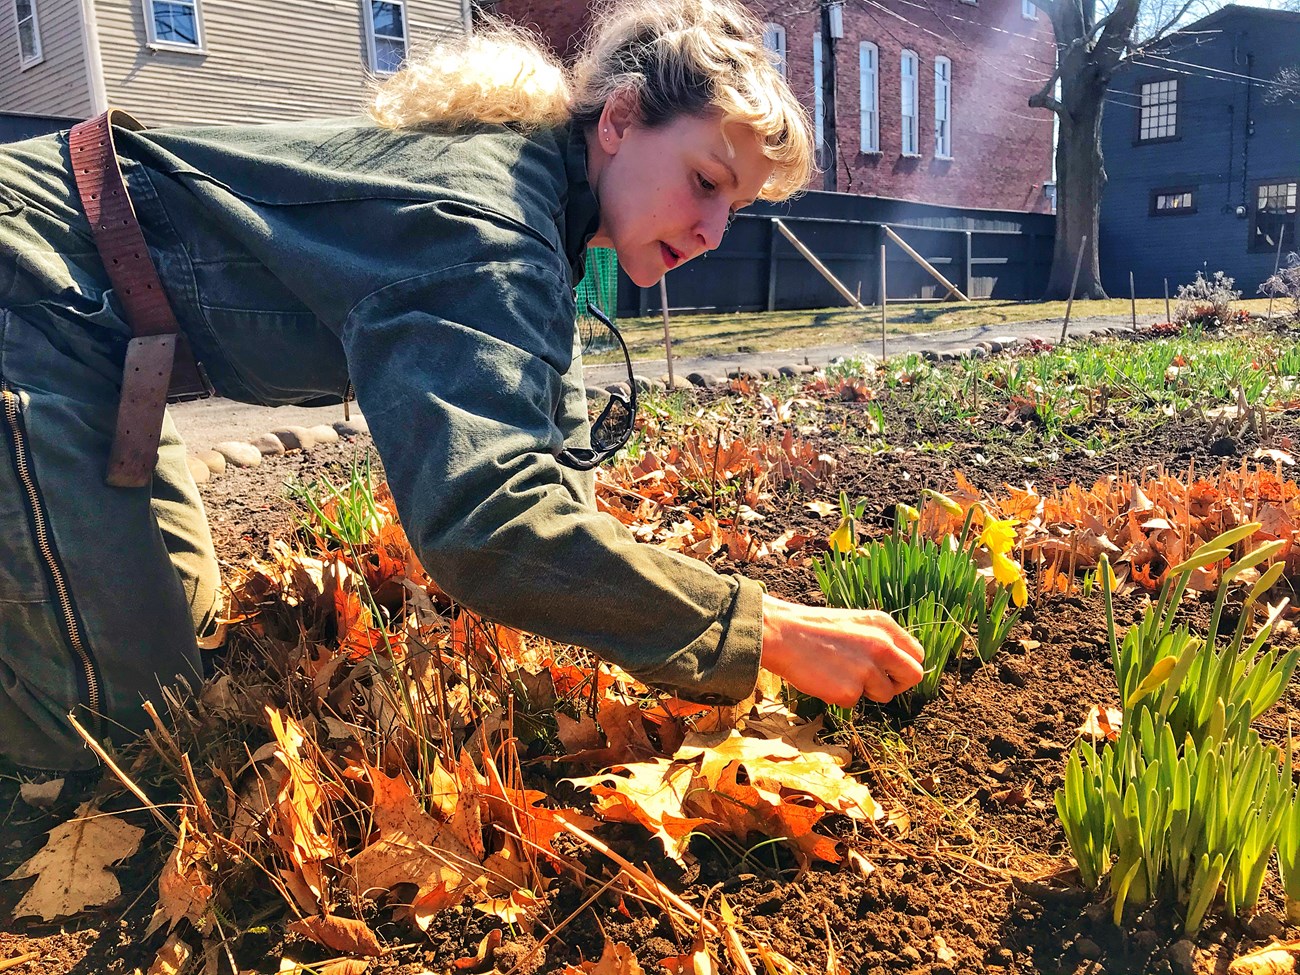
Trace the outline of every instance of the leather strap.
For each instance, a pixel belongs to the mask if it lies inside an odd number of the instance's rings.
[[[70,132],[70,151],[74,177],[98,252],[135,336],[128,345],[115,433],[106,476],[108,485],[138,488],[151,482],[164,414],[169,395],[176,400],[212,395],[213,390],[179,328],[150,255],[123,179],[113,140],[113,125],[137,132],[144,126],[122,110],[111,109],[101,115],[75,125]]]

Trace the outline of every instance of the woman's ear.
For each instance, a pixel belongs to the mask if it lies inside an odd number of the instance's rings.
[[[616,91],[608,97],[598,121],[597,138],[602,148],[611,155],[617,151],[626,135],[628,128],[639,120],[636,94],[632,91],[625,88]]]

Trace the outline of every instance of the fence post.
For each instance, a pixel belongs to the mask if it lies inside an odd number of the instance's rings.
[[[638,317],[647,317],[649,313],[650,301],[650,288],[638,288]]]
[[[767,310],[771,312],[776,310],[777,286],[777,256],[778,234],[775,217],[769,221],[767,285],[768,283]]]
[[[880,259],[880,302],[881,324],[881,362],[886,359],[886,333],[887,299],[886,250],[886,245],[882,228],[881,241],[879,249]]]
[[[973,236],[970,230],[964,232],[964,256],[963,291],[969,298],[972,294],[973,284]]]
[[[674,374],[670,334],[670,318],[666,285],[666,274],[660,278],[658,287],[661,301],[664,332],[664,342],[668,382],[668,386],[671,391],[676,389]]]

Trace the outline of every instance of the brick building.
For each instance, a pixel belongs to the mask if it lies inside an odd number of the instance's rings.
[[[827,172],[816,188],[962,207],[1044,212],[1051,209],[1053,124],[1050,112],[1026,107],[1029,96],[1042,87],[1055,62],[1051,24],[1029,0],[846,0],[747,0],[752,11],[767,24],[767,44],[779,53],[791,84],[815,120]],[[586,0],[496,0],[486,8],[540,31],[563,56],[573,55],[590,16]],[[835,98],[828,97],[833,72]],[[831,167],[830,145],[837,148]]]

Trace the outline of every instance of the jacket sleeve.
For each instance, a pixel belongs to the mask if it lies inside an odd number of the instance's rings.
[[[479,261],[442,268],[389,285],[363,299],[350,313],[342,335],[357,396],[380,453],[404,525],[426,570],[449,595],[486,617],[551,639],[589,648],[650,684],[702,703],[735,703],[750,694],[756,681],[762,642],[762,588],[753,580],[718,575],[701,562],[636,542],[620,522],[591,508],[589,486],[555,459],[564,442],[560,421],[573,434],[572,410],[574,307],[557,262],[543,260]]]

